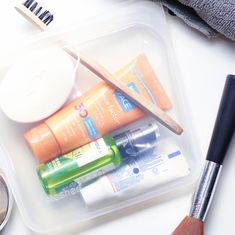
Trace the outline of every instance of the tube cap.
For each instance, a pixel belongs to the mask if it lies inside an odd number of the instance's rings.
[[[115,193],[114,188],[113,190],[112,185],[107,176],[102,176],[104,177],[101,177],[94,182],[84,187],[80,190],[81,195],[84,201],[88,206],[92,206],[100,202],[102,202],[111,198],[114,197]]]
[[[42,124],[30,130],[24,134],[24,136],[34,155],[40,163],[46,162],[53,159],[54,158],[61,154],[61,150],[59,145],[56,139],[50,129],[45,123]]]

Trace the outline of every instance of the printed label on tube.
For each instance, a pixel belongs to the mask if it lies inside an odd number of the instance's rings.
[[[116,98],[118,101],[124,112],[127,112],[131,110],[136,107],[136,104],[128,99],[128,98],[119,91],[115,90],[115,94]],[[127,87],[132,90],[138,93],[139,93],[139,92],[136,86],[132,81],[131,83],[127,84]]]

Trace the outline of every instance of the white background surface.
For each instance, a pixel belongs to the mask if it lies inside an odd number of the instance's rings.
[[[195,130],[199,140],[199,147],[205,157],[217,111],[226,75],[230,73],[235,73],[235,43],[228,41],[223,38],[209,40],[199,33],[194,31],[172,16],[167,16],[168,21],[177,61],[185,90],[191,110]],[[146,234],[151,235],[169,235],[179,222],[189,212],[191,197],[193,189],[185,192],[174,199],[164,199],[150,202],[134,210],[130,209],[120,212],[116,215],[110,216],[108,220],[104,219],[86,227],[72,232],[71,234],[96,235],[105,234],[119,235],[128,233],[138,235]],[[234,201],[235,195],[235,173],[234,169],[235,165],[235,149],[234,140],[225,163],[221,178],[209,213],[206,221],[205,230],[206,235],[225,235],[235,234],[235,225],[233,217],[235,209],[235,205]],[[0,7],[1,11],[0,20],[0,26],[1,30],[0,37],[0,53],[11,47],[12,48],[24,37],[33,32],[34,28],[25,23],[12,8],[12,2],[7,0],[0,0]],[[98,11],[111,2],[115,2],[115,0],[71,1],[40,0],[43,6],[53,9],[53,13],[57,15],[61,14],[60,21],[56,22],[56,26],[65,25],[86,16],[92,12]],[[26,228],[23,223],[16,206],[10,220],[6,228],[1,234],[6,235],[18,234],[22,235],[35,234]]]

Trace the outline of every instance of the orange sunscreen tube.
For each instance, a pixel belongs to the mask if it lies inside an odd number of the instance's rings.
[[[39,162],[46,162],[77,147],[81,146],[94,140],[127,124],[137,120],[147,115],[133,103],[126,98],[122,93],[114,89],[103,82],[101,82],[63,108],[58,112],[46,120],[41,124],[25,133],[25,137],[35,156]],[[140,54],[129,64],[116,73],[115,76],[123,82],[127,87],[144,96],[164,110],[171,108],[171,103],[163,88],[144,54]]]

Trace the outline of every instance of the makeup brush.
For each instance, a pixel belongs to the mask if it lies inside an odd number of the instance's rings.
[[[200,235],[204,234],[204,223],[208,209],[210,205],[216,186],[222,166],[228,148],[234,133],[235,127],[235,75],[228,75],[226,81],[215,124],[209,147],[207,154],[205,165],[202,172],[198,185],[195,192],[190,213],[190,215],[184,218],[184,219],[172,234],[173,235]]]
[[[83,65],[92,72],[107,83],[112,87],[120,91],[131,100],[135,103],[142,109],[149,114],[163,125],[176,134],[180,135],[183,131],[182,127],[174,120],[157,106],[152,103],[144,97],[137,94],[130,89],[129,89],[117,79],[102,66],[94,60],[88,56],[83,54],[79,57],[78,53],[74,49],[65,47],[64,50],[75,59],[79,61]],[[45,10],[40,6],[39,6],[37,2],[33,0],[28,0],[21,4],[17,4],[15,7],[18,12],[19,12],[31,22],[33,23],[43,31],[47,30],[47,26],[53,19],[53,15],[49,11]]]

